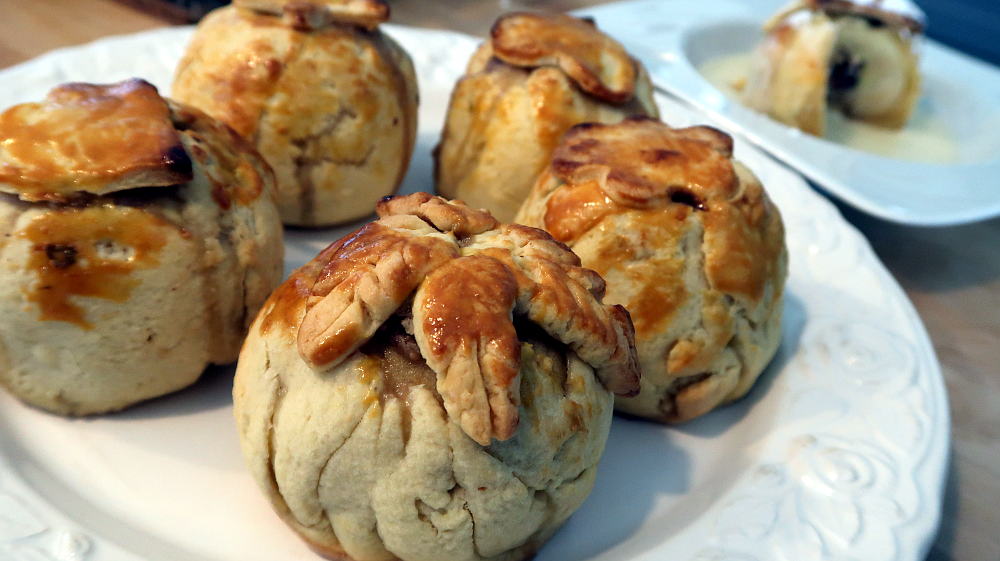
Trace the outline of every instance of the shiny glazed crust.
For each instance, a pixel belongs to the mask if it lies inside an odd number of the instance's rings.
[[[658,116],[650,82],[643,65],[629,57],[619,44],[597,30],[592,23],[568,16],[517,14],[500,17],[493,29],[493,38],[483,44],[471,58],[466,73],[453,90],[441,142],[435,152],[437,190],[444,196],[461,199],[474,208],[484,208],[502,221],[511,221],[562,136],[571,126],[583,122],[616,122],[630,115]]]
[[[485,560],[517,561],[529,557],[583,501],[593,485],[594,472],[609,430],[613,391],[628,394],[638,387],[631,323],[624,308],[602,305],[603,282],[567,249],[540,230],[499,223],[486,213],[424,193],[386,199],[377,206],[380,218],[336,242],[295,273],[270,298],[259,315],[241,354],[233,392],[243,451],[253,475],[281,517],[317,551],[332,558],[370,561],[386,559]]]
[[[625,412],[668,422],[688,420],[745,394],[777,349],[780,339],[781,302],[787,261],[781,217],[752,173],[732,159],[732,140],[728,135],[706,126],[675,129],[650,119],[632,118],[615,125],[579,125],[569,131],[516,218],[521,223],[544,228],[579,254],[584,266],[594,269],[608,281],[607,301],[626,306],[633,316],[642,375],[639,396],[618,398],[616,407]]]
[[[136,187],[173,185],[191,180],[191,162],[172,123],[166,102],[159,96],[155,87],[145,81],[135,79],[111,85],[73,83],[61,85],[51,90],[44,101],[13,106],[0,115],[0,191],[18,195],[23,200],[65,200],[81,192],[100,195]]]
[[[593,21],[555,13],[514,12],[501,16],[491,28],[491,40],[494,56],[511,65],[530,68],[557,66],[584,91],[600,99],[613,103],[624,103],[633,97],[637,77],[636,64],[621,44],[597,30]]]
[[[393,40],[376,29],[368,30],[349,24],[333,24],[309,31],[294,28],[277,17],[229,6],[215,11],[203,20],[177,69],[173,97],[200,108],[229,125],[252,142],[274,170],[278,181],[280,210],[286,224],[324,226],[368,216],[378,199],[395,191],[404,176],[412,152],[416,131],[417,85],[410,58]]]
[[[380,219],[339,240],[319,256],[292,285],[311,284],[302,321],[296,328],[297,347],[302,358],[314,368],[332,369],[373,336],[380,326],[412,297],[413,334],[425,361],[437,375],[437,388],[451,417],[479,444],[510,438],[517,427],[519,343],[511,315],[523,315],[589,362],[609,390],[623,395],[634,394],[638,382],[637,363],[631,347],[632,324],[624,310],[600,304],[605,284],[594,272],[580,267],[577,257],[542,231],[515,225],[499,225],[489,214],[422,193],[380,202],[378,209]],[[302,306],[298,292],[290,298],[279,298],[267,313],[287,317],[281,306]]]
[[[207,365],[234,362],[251,319],[282,276],[282,231],[275,204],[274,180],[269,168],[241,137],[199,111],[161,99],[171,131],[179,141],[179,156],[189,161],[189,180],[170,186],[141,186],[96,196],[106,190],[96,184],[91,192],[63,193],[70,202],[24,203],[12,195],[0,195],[0,324],[0,383],[27,403],[61,414],[82,415],[118,410],[140,401],[181,389],[197,380]],[[73,85],[74,92],[90,91],[95,103],[80,102],[80,111],[94,111],[93,120],[107,119],[107,92],[126,88],[135,81],[111,86]],[[144,129],[143,120],[132,113],[121,126]],[[122,150],[121,161],[131,162],[134,155]],[[98,130],[115,130],[116,125],[108,121]],[[160,115],[148,115],[159,127]]]

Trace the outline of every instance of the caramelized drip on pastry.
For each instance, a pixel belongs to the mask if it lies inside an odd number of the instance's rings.
[[[131,80],[114,85],[66,84],[52,90],[44,102],[16,105],[0,115],[0,190],[16,193],[24,200],[62,200],[80,191],[101,194],[137,187],[162,186],[188,182],[192,177],[191,163],[171,122],[168,107],[152,85],[140,80]]]
[[[32,243],[31,253],[26,266],[37,274],[37,282],[26,291],[27,300],[40,307],[40,319],[73,323],[85,329],[93,328],[82,309],[70,300],[75,296],[101,298],[119,302],[127,301],[131,291],[141,282],[132,276],[133,271],[157,266],[159,252],[166,242],[162,220],[142,210],[128,207],[96,206],[87,208],[50,211],[38,216],[16,235]]]

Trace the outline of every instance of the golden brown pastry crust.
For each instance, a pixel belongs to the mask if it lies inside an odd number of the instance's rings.
[[[510,222],[565,131],[580,122],[616,122],[630,115],[658,116],[650,81],[642,64],[631,59],[619,44],[596,29],[593,23],[568,16],[515,13],[501,18],[494,27],[492,39],[483,43],[469,61],[466,73],[453,90],[441,141],[435,152],[435,176],[437,189],[443,196],[460,199],[477,208],[484,208],[502,221]]]
[[[0,193],[0,344],[0,383],[25,402],[64,415],[88,415],[123,409],[137,402],[176,391],[196,381],[207,365],[234,362],[249,324],[282,275],[282,231],[275,204],[274,177],[264,160],[234,131],[197,110],[159,97],[154,87],[136,79],[112,85],[73,84],[57,87],[44,103],[29,108],[24,115],[35,115],[36,129],[67,115],[46,131],[78,126],[63,138],[53,138],[49,149],[61,151],[56,175],[100,164],[110,170],[99,184],[100,174],[89,175],[86,183],[44,183],[44,190],[28,191],[28,202]],[[158,154],[158,146],[169,146],[173,161],[186,161],[186,176],[170,175],[167,162],[144,168],[133,165],[142,157]],[[121,146],[122,141],[146,137],[149,145]],[[34,131],[13,130],[13,134],[31,135]]]
[[[313,30],[322,28],[334,23],[342,23],[356,25],[372,30],[389,19],[390,9],[388,4],[381,0],[234,0],[233,4],[237,7],[283,17],[287,23],[296,29],[305,30]]]
[[[16,194],[23,200],[64,200],[80,192],[100,195],[136,187],[165,186],[188,182],[192,179],[191,163],[170,118],[170,110],[154,86],[138,78],[115,84],[101,85],[74,83],[61,85],[51,90],[43,102],[17,105],[0,114],[0,186],[0,191]]]
[[[581,268],[575,255],[542,231],[518,225],[501,225],[483,212],[424,193],[383,200],[377,209],[381,218],[338,241],[297,272],[271,297],[262,315],[261,329],[265,333],[279,325],[295,333],[301,357],[315,368],[332,369],[373,336],[376,330],[412,298],[412,329],[421,353],[437,377],[437,389],[449,414],[471,438],[486,446],[493,438],[503,440],[512,436],[518,423],[520,346],[512,317],[523,316],[572,349],[589,364],[610,391],[627,396],[638,388],[638,366],[633,347],[634,330],[624,308],[600,304],[604,283],[593,271]]]
[[[501,16],[491,28],[491,41],[494,56],[510,65],[532,68],[556,65],[584,91],[598,98],[613,103],[624,103],[633,97],[637,77],[636,64],[621,44],[597,30],[593,21],[556,13],[514,12]]]
[[[759,374],[781,336],[775,326],[780,319],[781,290],[786,272],[784,235],[779,213],[751,173],[732,161],[732,139],[710,126],[675,129],[651,119],[631,118],[616,125],[578,125],[569,131],[516,218],[519,222],[543,227],[579,254],[585,266],[592,268],[609,281],[608,301],[622,304],[632,312],[643,373],[641,394],[635,399],[618,399],[618,406],[629,412],[673,422],[692,418],[743,394]],[[736,378],[717,370],[718,362],[738,331],[738,315],[745,312],[755,321],[768,324],[768,340],[759,351],[765,358],[746,356],[741,374]],[[687,333],[677,326],[689,321],[697,328]]]
[[[175,98],[205,110],[249,139],[274,169],[279,185],[279,206],[285,223],[306,226],[325,226],[368,216],[379,197],[394,193],[405,173],[412,153],[416,131],[417,87],[412,64],[399,45],[380,31],[337,22],[310,30],[297,29],[274,15],[229,7],[214,11],[203,20],[177,70],[173,91]]]

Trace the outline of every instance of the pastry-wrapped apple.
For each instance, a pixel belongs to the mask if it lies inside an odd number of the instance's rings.
[[[138,79],[112,85],[68,84],[54,88],[43,102],[15,106],[0,114],[0,273],[0,382],[23,401],[57,413],[79,415],[113,411],[193,384],[208,364],[233,363],[250,322],[282,275],[282,229],[275,202],[273,174],[258,154],[233,131],[196,110],[161,98],[154,87]]]
[[[285,282],[262,309],[240,357],[234,390],[235,412],[243,451],[251,472],[285,522],[319,552],[336,560],[521,560],[529,557],[588,496],[610,427],[614,393],[629,395],[639,388],[631,322],[624,308],[602,304],[603,281],[563,246],[538,229],[498,223],[487,213],[422,193],[381,201],[377,220],[335,242]]]
[[[377,27],[388,18],[389,8],[382,0],[238,0],[209,14],[200,24],[177,69],[172,96],[201,109],[224,122],[251,141],[276,172],[281,218],[290,225],[327,226],[368,216],[379,199],[394,192],[402,180],[412,153],[416,133],[417,85],[411,60],[400,46]]]
[[[623,305],[632,313],[642,374],[638,396],[617,398],[616,407],[621,411],[666,422],[686,421],[745,394],[774,355],[781,339],[782,293],[788,265],[781,216],[752,172],[732,158],[732,140],[728,135],[706,126],[675,129],[657,121],[635,118],[613,125],[580,125],[571,130],[556,150],[552,162],[539,179],[516,219],[521,223],[544,228],[579,255],[583,265],[596,271],[607,280],[606,302]]]
[[[503,222],[511,220],[564,133],[573,125],[583,122],[617,122],[630,115],[658,116],[650,82],[643,65],[631,57],[621,44],[599,31],[593,21],[560,14],[512,13],[500,17],[493,26],[490,39],[484,42],[470,60],[465,76],[459,80],[452,94],[446,124],[436,155],[436,189],[444,196],[461,199],[473,207],[486,209]]]
[[[920,77],[915,47],[923,29],[924,15],[908,0],[800,0],[778,13],[765,27],[766,36],[755,50],[743,97],[748,106],[768,114],[776,120],[818,136],[824,135],[828,109],[838,109],[850,118],[889,128],[903,128],[912,113],[920,92]]]

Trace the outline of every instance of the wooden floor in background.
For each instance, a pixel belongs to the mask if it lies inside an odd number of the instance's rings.
[[[1000,250],[1000,219],[954,228],[913,228],[889,224],[842,207],[846,217],[868,237],[877,253],[907,292],[925,322],[940,359],[948,388],[953,420],[953,454],[941,529],[928,561],[1000,561],[1000,419]],[[21,62],[55,48],[84,43],[107,35],[131,33],[160,26],[167,23],[110,0],[0,0],[0,68]],[[394,23],[455,30],[485,36],[496,15],[511,9],[536,8],[567,10],[602,3],[595,0],[390,0]]]

